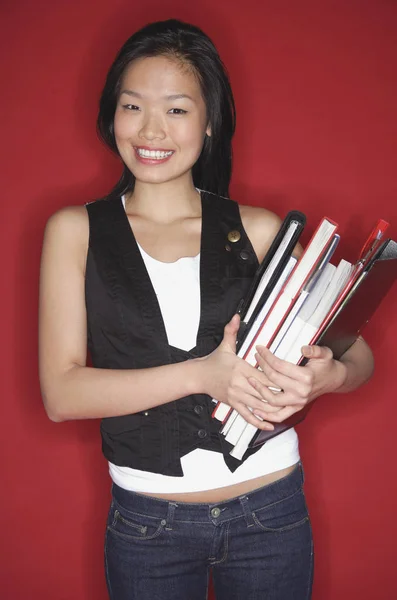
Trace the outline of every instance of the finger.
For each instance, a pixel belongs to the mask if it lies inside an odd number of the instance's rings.
[[[298,406],[306,403],[307,401],[308,393],[306,393],[309,388],[303,388],[302,384],[294,382],[293,386],[290,379],[288,384],[292,389],[283,389],[283,392],[275,392],[266,386],[264,386],[257,381],[249,381],[257,391],[259,391],[264,401],[266,401],[270,406],[275,407]]]
[[[237,335],[240,323],[240,317],[236,313],[232,318],[227,324],[224,329],[224,334],[222,342],[225,345],[235,353],[236,349]]]
[[[273,380],[273,376],[269,376],[270,368],[272,373],[276,374],[277,373],[298,381],[307,382],[308,377],[307,370],[295,364],[288,362],[277,357],[272,354],[269,349],[262,346],[257,346],[257,354],[263,359],[264,363],[268,367],[265,371],[261,362],[260,366],[266,375]],[[280,387],[284,389],[284,385]]]
[[[263,385],[269,387],[278,387],[273,380],[272,382],[263,370],[261,369],[263,368],[258,368],[250,367],[244,374],[247,379],[253,378],[257,380]]]
[[[311,359],[313,358],[317,359],[330,360],[334,357],[331,349],[327,347],[323,346],[313,345],[306,345],[301,348],[302,355],[306,357]]]
[[[249,377],[240,376],[233,384],[229,390],[228,394],[229,398],[232,402],[243,402],[250,408],[255,408],[256,404],[259,408],[264,401],[260,391],[255,388],[255,386],[251,385]],[[256,377],[260,372],[256,369],[252,369]],[[273,408],[270,410],[278,410],[278,408]],[[265,377],[265,381],[267,385],[267,380]]]
[[[251,424],[255,426],[256,428],[266,430],[273,430],[275,426],[267,421],[262,419],[260,415],[261,411],[257,412],[258,416],[255,415],[246,405],[242,404],[237,404],[235,409],[238,411],[240,415],[244,418],[246,422]]]
[[[259,380],[263,385],[277,387],[274,382],[270,380],[262,369],[261,364],[257,362],[260,367],[255,367],[247,363],[246,361],[242,360],[244,370],[242,372],[246,378],[252,377]]]
[[[281,423],[283,422],[294,414],[300,411],[304,406],[287,406],[283,408],[277,413],[269,413],[263,412],[261,416],[268,422],[277,423]]]
[[[251,387],[255,390],[256,396],[261,402],[266,404],[266,406],[261,406],[259,410],[264,410],[268,412],[276,412],[280,410],[286,405],[283,401],[283,396],[281,396],[279,401],[276,404],[273,399],[279,392],[274,393],[273,391],[266,386],[263,385],[254,378],[249,378],[248,382]],[[264,394],[266,394],[267,398],[264,398]],[[271,401],[269,403],[268,397]]]
[[[230,395],[230,404],[234,405],[244,404],[249,410],[254,411],[262,411],[275,412],[281,409],[279,406],[274,407],[268,406],[261,395],[259,393],[259,398],[253,396],[251,392],[254,392],[253,386],[248,384],[248,391],[241,387],[237,390],[233,390],[233,391]]]
[[[267,361],[256,355],[260,365],[267,377],[272,381],[274,386],[282,389],[285,396],[282,401],[283,405],[301,403],[302,399],[308,397],[312,390],[314,375],[312,371],[306,368],[294,366],[297,368],[288,376],[275,370]],[[279,400],[272,397],[266,395],[265,398],[272,403],[279,405]],[[263,389],[256,388],[263,396]],[[288,401],[286,396],[288,393]]]
[[[259,391],[257,390],[252,386],[250,384],[248,379],[242,378],[238,383],[236,386],[237,392],[236,390],[236,395],[238,396],[242,393],[246,394],[248,396],[252,396],[258,400],[263,401],[262,397]]]

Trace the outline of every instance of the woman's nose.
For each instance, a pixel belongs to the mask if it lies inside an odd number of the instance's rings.
[[[165,139],[166,136],[163,124],[161,119],[154,115],[148,115],[144,122],[138,136],[147,140],[161,139]]]

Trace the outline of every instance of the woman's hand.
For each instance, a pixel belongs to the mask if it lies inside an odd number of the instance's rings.
[[[212,397],[227,404],[240,413],[247,422],[254,424],[258,428],[271,430],[275,427],[269,423],[260,421],[254,414],[261,415],[264,403],[261,390],[272,384],[266,374],[255,368],[240,358],[236,356],[236,340],[240,322],[239,315],[235,315],[225,327],[223,340],[216,350],[201,360],[202,374],[202,381],[204,385],[204,391]],[[271,414],[277,413],[281,410],[279,406],[272,406],[268,405],[265,412]],[[258,390],[254,388],[250,381],[257,382]]]
[[[271,383],[271,387],[283,390],[279,392],[273,391],[253,377],[249,379],[249,383],[260,395],[263,401],[269,405],[267,410],[262,409],[259,414],[262,418],[275,422],[281,422],[300,410],[320,395],[334,391],[343,386],[347,376],[347,368],[343,363],[333,359],[332,351],[328,348],[313,345],[302,347],[302,354],[310,360],[304,367],[292,364],[276,357],[265,347],[258,346],[256,357],[260,368]],[[273,412],[273,408],[280,408],[278,412]]]

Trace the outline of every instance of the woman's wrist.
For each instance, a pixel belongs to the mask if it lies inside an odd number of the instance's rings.
[[[186,366],[188,370],[187,377],[187,382],[189,390],[188,394],[195,394],[206,393],[206,364],[205,357],[201,357],[187,361]]]
[[[337,393],[346,393],[356,389],[368,381],[372,376],[374,368],[374,361],[372,353],[369,347],[362,338],[358,338],[348,351],[336,362],[339,364],[339,370],[344,369],[346,374],[344,379],[340,386],[334,391]]]
[[[335,374],[333,378],[334,386],[333,393],[342,393],[350,390],[345,389],[349,376],[349,369],[346,363],[336,359],[333,359],[334,369]]]

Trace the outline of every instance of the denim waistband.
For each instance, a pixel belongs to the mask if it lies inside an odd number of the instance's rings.
[[[270,506],[298,492],[302,487],[304,479],[302,466],[299,462],[291,473],[282,478],[246,494],[216,503],[194,503],[170,501],[129,491],[113,484],[112,491],[114,501],[126,510],[136,514],[140,514],[163,519],[182,522],[197,522],[219,524],[238,518],[246,516],[248,511],[253,511]]]

